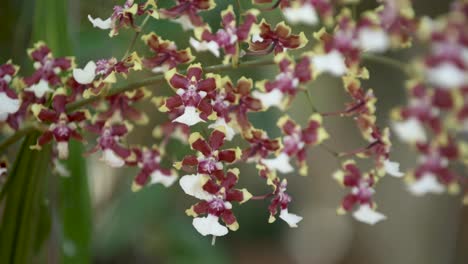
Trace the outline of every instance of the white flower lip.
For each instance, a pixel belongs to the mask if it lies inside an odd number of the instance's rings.
[[[228,233],[228,229],[224,226],[219,223],[219,218],[213,215],[209,214],[205,217],[200,217],[194,218],[192,223],[195,228],[201,235],[205,236],[209,235],[218,236],[223,236],[227,234]]]
[[[365,204],[366,205],[360,205],[359,209],[354,212],[353,216],[356,220],[370,225],[374,225],[379,222],[385,220],[387,217],[384,215],[372,209],[371,209],[369,205]]]
[[[112,26],[112,22],[110,17],[105,20],[104,20],[100,18],[92,18],[92,16],[90,15],[88,15],[88,20],[92,23],[93,27],[96,27],[105,30],[110,29]]]
[[[298,24],[302,23],[308,25],[313,25],[317,24],[319,20],[317,14],[317,13],[313,6],[309,4],[305,4],[301,6],[292,7],[288,7],[283,9],[283,13],[287,21],[292,24]]]
[[[288,209],[282,209],[279,217],[287,223],[291,228],[295,228],[299,226],[296,225],[304,218],[302,217],[288,212]]]
[[[281,105],[284,95],[281,91],[277,89],[274,89],[269,92],[265,93],[264,93],[257,91],[253,91],[252,93],[253,97],[254,97],[260,100],[262,104],[265,108],[268,108],[272,106],[277,106],[275,107],[281,108]]]
[[[404,175],[404,173],[400,171],[399,166],[400,168],[400,164],[397,162],[391,161],[387,159],[387,160],[384,161],[384,168],[387,173],[392,176],[397,177],[403,177]]]
[[[101,160],[111,167],[116,168],[123,167],[121,166],[125,165],[125,161],[120,157],[117,155],[116,155],[114,151],[110,149],[105,149],[104,151],[103,149],[103,154]]]
[[[262,161],[268,168],[272,170],[276,170],[284,174],[289,173],[294,171],[294,169],[290,163],[290,158],[286,153],[282,152],[276,158],[270,159],[263,159]]]
[[[25,91],[29,91],[34,93],[37,98],[43,98],[46,93],[54,91],[49,87],[49,86],[48,82],[42,79],[36,84],[34,84],[29,87],[25,89]]]
[[[422,196],[429,193],[438,194],[442,194],[445,190],[445,186],[440,183],[439,182],[436,177],[436,176],[430,173],[426,173],[420,178],[414,182],[409,184],[407,188],[410,193],[416,196]]]
[[[205,42],[207,41],[197,41],[196,39],[192,38],[191,37],[189,41],[191,45],[197,52],[204,51],[210,51],[214,56],[218,57],[220,56],[220,52],[219,50],[220,48],[217,42],[213,41]]]
[[[393,129],[399,138],[401,140],[407,143],[421,142],[425,142],[427,139],[424,127],[423,126],[420,121],[414,118],[410,118],[410,119],[404,121],[398,122],[394,122],[393,125]]]
[[[198,113],[196,108],[192,106],[187,106],[186,108],[185,106],[184,112],[183,114],[172,121],[172,122],[176,122],[188,125],[189,126],[195,125],[196,124],[200,122],[205,122],[202,118],[201,120],[199,113]]]
[[[339,51],[333,50],[327,54],[319,55],[315,55],[311,57],[311,62],[314,68],[319,72],[327,72],[333,75],[337,76],[341,76],[346,73],[347,69],[343,55]]]
[[[18,99],[13,99],[8,96],[7,95],[5,92],[0,92],[0,115],[6,115],[15,113],[19,110],[20,106],[20,100]]]
[[[161,183],[163,186],[168,187],[172,186],[173,184],[177,179],[177,175],[166,175],[162,173],[158,169],[151,174],[151,184],[154,184]]]
[[[179,181],[179,183],[184,192],[187,194],[197,198],[201,200],[205,200],[207,201],[212,199],[213,195],[203,190],[202,185],[203,176],[199,174],[194,174],[192,175],[186,175],[182,177]]]
[[[433,67],[428,69],[426,74],[429,81],[431,83],[446,89],[452,89],[459,88],[463,85],[466,85],[468,82],[468,78],[465,72],[457,67],[451,63],[445,62]]]
[[[95,73],[96,69],[96,65],[93,61],[89,61],[83,69],[78,69],[80,68],[73,69],[73,76],[76,81],[81,84],[88,84],[92,83],[96,75]]]
[[[365,27],[359,30],[358,35],[358,41],[359,45],[363,51],[380,53],[385,52],[389,48],[390,42],[389,38],[386,32],[381,29],[374,29]]]

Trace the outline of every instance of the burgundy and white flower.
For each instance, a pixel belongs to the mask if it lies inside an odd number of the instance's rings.
[[[90,60],[83,69],[74,69],[73,76],[78,83],[83,84],[88,84],[93,83],[93,80],[97,80],[96,84],[91,87],[82,94],[86,98],[99,95],[104,88],[107,87],[106,84],[111,84],[116,82],[116,74],[121,74],[124,78],[131,70],[138,71],[142,69],[142,62],[136,52],[134,52],[119,62],[116,58],[105,59],[101,59],[96,62]],[[99,76],[99,80],[95,78]]]
[[[231,209],[233,202],[243,203],[249,200],[253,196],[245,189],[235,189],[239,176],[239,171],[236,167],[235,169],[230,169],[225,173],[219,171],[214,175],[210,176],[201,174],[183,176],[179,181],[180,185],[186,194],[193,196],[203,201],[196,204],[186,211],[187,215],[194,217],[193,221],[193,225],[198,232],[204,236],[210,235],[215,236],[223,236],[228,233],[228,229],[219,223],[220,218],[230,230],[235,231],[240,227],[237,220]],[[207,215],[202,218],[201,215]]]
[[[231,86],[233,91],[237,98],[237,103],[232,106],[231,108],[234,113],[236,120],[237,125],[243,134],[247,131],[250,131],[253,127],[248,118],[247,112],[258,112],[264,110],[264,108],[260,100],[252,96],[253,80],[242,77],[237,81],[237,85],[235,86],[230,82],[226,82],[223,86]]]
[[[121,28],[126,28],[130,27],[138,31],[141,29],[135,24],[135,18],[142,15],[146,14],[150,15],[155,18],[158,18],[159,16],[156,10],[156,5],[154,0],[148,0],[144,3],[140,4],[134,3],[134,0],[126,0],[123,6],[116,5],[114,6],[112,15],[108,18],[104,20],[100,18],[94,18],[90,15],[88,15],[88,20],[92,23],[93,27],[96,27],[104,30],[111,29],[109,36],[111,37],[116,36]]]
[[[184,124],[169,121],[157,126],[153,129],[153,133],[152,133],[155,138],[165,138],[162,140],[168,140],[169,138],[173,138],[179,140],[182,144],[187,144],[190,134],[190,127]]]
[[[291,158],[296,157],[300,169],[299,171],[301,175],[307,175],[307,168],[306,161],[308,148],[319,144],[329,137],[322,125],[322,118],[319,114],[315,114],[310,117],[306,127],[304,129],[288,116],[286,115],[278,120],[277,125],[281,128],[283,135],[283,146],[280,154],[276,158],[270,159],[263,159],[261,162],[271,170],[277,170],[282,173],[288,173],[294,170],[289,162]]]
[[[356,165],[353,160],[349,160],[343,163],[343,169],[334,173],[333,177],[336,180],[346,188],[350,188],[350,193],[345,196],[342,201],[341,206],[338,210],[339,215],[353,210],[353,217],[358,221],[372,225],[386,219],[386,216],[376,211],[376,204],[372,201],[372,197],[375,191],[374,187],[377,179],[372,172],[363,174]],[[356,205],[358,210],[354,210]]]
[[[87,153],[89,154],[101,150],[102,154],[101,160],[111,167],[117,168],[125,165],[131,154],[131,151],[127,148],[123,146],[121,142],[123,137],[127,135],[131,129],[131,126],[128,124],[121,124],[117,123],[113,124],[109,122],[103,121],[97,121],[85,127],[87,130],[98,135],[97,141],[97,145]]]
[[[243,150],[242,156],[242,160],[253,162],[258,162],[267,158],[271,154],[275,153],[279,151],[281,147],[281,143],[279,138],[274,139],[270,139],[265,131],[258,129],[253,128],[243,134],[245,140],[249,143],[249,147]]]
[[[309,42],[302,31],[299,35],[291,34],[291,28],[283,22],[276,25],[274,29],[272,29],[270,24],[263,19],[253,33],[251,40],[249,44],[249,50],[254,54],[268,54],[273,51],[277,54],[284,51],[289,50],[298,49],[303,47]]]
[[[178,50],[175,42],[166,40],[163,39],[154,33],[149,34],[145,35],[141,38],[149,48],[154,54],[153,56],[144,58],[142,60],[144,67],[151,69],[154,73],[165,72],[181,64],[190,63],[194,58],[191,53],[190,47],[183,50]]]
[[[233,10],[232,5],[229,5],[228,8],[221,13],[221,23],[222,27],[216,33],[212,33],[210,27],[206,26],[195,30],[196,37],[199,41],[192,38],[191,37],[190,42],[193,48],[198,51],[205,51],[207,50],[217,57],[220,57],[220,49],[224,49],[225,57],[224,62],[226,65],[232,58],[236,59],[239,55],[239,44],[248,40],[252,27],[256,21],[256,16],[260,13],[256,10],[249,10],[245,12],[244,21],[241,25],[236,25],[236,15]]]
[[[461,178],[450,166],[456,160],[460,159],[461,155],[459,147],[455,142],[454,139],[446,135],[441,135],[438,141],[430,143],[420,143],[416,145],[418,151],[421,155],[419,159],[419,164],[410,175],[408,189],[412,194],[420,196],[429,193],[441,193],[447,190],[453,193],[457,193],[459,188],[459,182]]]
[[[140,171],[134,180],[132,188],[133,191],[137,191],[143,187],[146,183],[155,184],[160,183],[166,187],[170,187],[177,179],[177,175],[174,170],[168,169],[161,167],[161,153],[155,145],[151,148],[135,148],[132,150],[136,157],[136,163],[140,170]]]
[[[215,123],[209,125],[208,128],[214,129],[218,127],[223,127],[226,134],[226,140],[230,141],[235,136],[236,132],[231,124],[231,113],[232,109],[236,104],[237,98],[231,81],[229,77],[225,77],[221,80],[222,84],[221,87],[215,90],[208,94],[211,99],[213,110],[217,115]]]
[[[180,162],[175,163],[174,166],[178,169],[182,168],[187,169],[191,167],[196,167],[196,171],[201,174],[206,174],[210,175],[218,171],[222,170],[224,166],[223,163],[233,163],[241,158],[241,151],[239,148],[235,149],[226,149],[222,150],[220,149],[225,141],[226,133],[223,127],[219,127],[212,132],[208,140],[205,140],[198,132],[192,133],[189,139],[189,143],[192,149],[198,151],[198,155],[188,155]]]
[[[184,30],[188,30],[205,25],[202,18],[198,13],[202,11],[207,11],[213,9],[216,5],[215,0],[176,0],[177,4],[171,8],[165,9],[160,9],[160,14],[162,18],[171,19],[171,20],[180,24]]]
[[[261,101],[263,106],[266,108],[273,106],[283,109],[292,101],[299,90],[300,85],[306,83],[312,79],[312,71],[308,57],[303,57],[297,64],[285,53],[281,53],[275,56],[275,63],[279,66],[280,72],[273,81],[263,81],[257,82],[257,88],[262,92],[255,91],[251,94]]]
[[[273,197],[268,208],[270,215],[268,222],[273,223],[276,219],[275,217],[278,213],[278,208],[280,212],[279,217],[286,222],[289,226],[293,228],[297,227],[297,225],[303,218],[295,214],[289,213],[288,207],[292,199],[290,195],[286,193],[287,187],[287,180],[283,179],[281,182],[279,178],[275,177],[273,180],[269,180],[267,183],[273,187]]]
[[[105,97],[108,106],[105,110],[98,114],[98,120],[113,120],[118,122],[129,121],[134,122],[139,125],[147,124],[149,119],[146,113],[139,110],[134,105],[141,101],[150,97],[151,96],[151,92],[145,88],[142,88],[134,90]]]
[[[0,122],[6,121],[9,115],[15,113],[20,109],[21,102],[14,90],[10,89],[9,85],[13,78],[16,74],[18,70],[18,67],[8,62],[0,66]]]
[[[59,159],[68,159],[68,142],[73,138],[82,142],[83,139],[81,135],[78,131],[79,126],[81,122],[89,119],[89,113],[83,110],[79,110],[72,113],[66,113],[67,96],[65,90],[62,88],[58,88],[54,93],[52,100],[52,109],[49,109],[39,104],[32,105],[31,109],[34,115],[40,122],[49,124],[48,130],[47,130],[39,137],[36,145],[31,148],[40,150],[42,146],[53,140],[57,143],[56,147]]]
[[[171,121],[177,122],[191,126],[215,117],[212,107],[211,101],[206,95],[216,89],[217,85],[217,76],[208,74],[206,79],[202,79],[203,70],[200,64],[189,65],[186,76],[177,73],[176,69],[166,72],[165,76],[167,81],[177,94],[158,103],[160,112],[174,112],[183,111],[183,113]]]
[[[33,64],[35,71],[32,76],[23,78],[24,82],[27,88],[23,89],[28,92],[32,92],[36,98],[43,98],[46,93],[51,93],[54,91],[52,88],[62,85],[61,74],[63,72],[69,71],[73,66],[73,58],[54,58],[49,48],[42,42],[37,42],[32,49],[28,50],[29,57],[35,62]]]
[[[391,43],[389,34],[381,27],[380,22],[377,16],[373,13],[367,13],[359,20],[356,28],[357,32],[357,38],[358,44],[360,48],[363,52],[370,52],[381,53],[387,51],[390,47]]]

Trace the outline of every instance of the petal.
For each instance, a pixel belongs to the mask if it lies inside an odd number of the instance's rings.
[[[309,4],[305,4],[301,6],[300,5],[296,5],[292,7],[288,7],[283,9],[283,13],[287,21],[292,24],[297,24],[302,23],[308,25],[314,25],[318,23],[318,17],[316,12],[314,8]]]
[[[73,76],[76,81],[81,84],[90,84],[94,79],[96,75],[95,73],[96,69],[96,65],[93,61],[89,61],[83,69],[78,69],[80,68],[73,69]]]
[[[177,175],[173,174],[170,175],[164,174],[160,171],[158,169],[151,174],[151,184],[153,184],[160,183],[166,187],[170,187],[177,179]]]
[[[218,118],[215,122],[215,123],[209,125],[208,128],[214,129],[217,127],[223,127],[226,133],[226,137],[225,138],[227,141],[231,141],[235,135],[236,133],[234,129],[225,122],[227,121],[223,118]]]
[[[60,141],[58,142],[57,143],[57,150],[59,159],[67,159],[69,155],[68,141]]]
[[[46,93],[54,91],[49,87],[49,86],[48,82],[42,79],[36,84],[34,84],[29,87],[25,89],[25,91],[29,91],[34,93],[37,98],[42,98]]]
[[[112,25],[111,17],[110,17],[105,20],[100,19],[102,18],[97,18],[93,19],[90,14],[89,16],[88,14],[88,19],[93,25],[93,27],[96,27],[104,30],[109,29],[113,26]]]
[[[294,169],[291,165],[290,162],[290,157],[285,153],[283,152],[280,154],[275,158],[271,159],[263,159],[262,162],[268,169],[272,170],[276,170],[282,173],[289,173],[295,170]]]
[[[214,56],[218,57],[220,56],[220,52],[219,50],[220,48],[218,44],[214,41],[210,41],[208,42],[204,41],[200,42],[194,39],[195,38],[190,38],[190,43],[193,48],[198,52],[203,51],[210,51]]]
[[[122,167],[125,163],[125,161],[112,150],[110,149],[104,149],[103,152],[103,156],[102,154],[101,160],[111,167],[115,168]]]
[[[254,97],[260,100],[263,106],[263,107],[268,108],[271,106],[276,106],[280,108],[282,108],[282,102],[284,95],[281,91],[277,89],[273,89],[273,90],[267,93],[262,93],[258,91],[253,91],[252,94]]]
[[[18,111],[20,107],[20,100],[18,99],[13,99],[8,96],[7,95],[5,92],[0,92],[0,114],[10,114],[14,113]]]
[[[403,141],[409,143],[421,142],[425,142],[427,138],[426,137],[425,129],[419,120],[414,118],[411,118],[405,121],[393,123],[393,129],[399,138]]]
[[[445,186],[438,181],[435,175],[428,173],[424,174],[422,177],[418,179],[414,182],[410,184],[409,183],[408,189],[412,194],[418,196],[422,196],[428,193],[440,194],[444,192],[445,190]]]
[[[279,217],[287,223],[288,223],[289,226],[293,228],[297,227],[297,223],[298,223],[304,218],[302,217],[288,212],[288,209],[282,209]]]
[[[430,68],[427,72],[427,77],[430,83],[448,89],[459,88],[459,87],[468,83],[468,77],[464,71],[451,63],[445,62],[437,65],[437,66]]]
[[[204,180],[203,176],[199,174],[194,174],[192,175],[186,175],[182,177],[179,181],[179,184],[186,194],[193,196],[201,200],[211,200],[213,197],[213,195],[203,190]]]
[[[205,236],[209,235],[218,236],[223,236],[227,234],[228,233],[228,229],[224,226],[219,223],[219,218],[213,215],[209,214],[207,215],[209,216],[198,218],[194,218],[192,223],[195,228],[201,235]]]
[[[353,217],[357,220],[361,222],[366,223],[370,225],[373,225],[381,221],[386,219],[386,216],[370,208],[370,206],[366,204],[362,204],[364,205],[360,205],[359,209],[357,210],[353,213]]]
[[[324,55],[318,55],[312,56],[311,61],[313,65],[313,69],[319,72],[327,72],[336,76],[340,76],[346,73],[347,67],[346,67],[343,55],[339,51],[334,50]]]
[[[189,107],[185,107],[184,112],[182,115],[173,120],[173,122],[176,122],[188,125],[189,126],[195,125],[196,124],[200,122],[205,122],[204,120],[200,118],[200,116],[195,107],[191,106],[187,106]]]
[[[399,169],[400,165],[398,162],[394,162],[387,159],[387,160],[384,161],[384,168],[386,172],[392,176],[396,177],[400,177],[404,176],[404,172],[403,174]]]
[[[362,50],[366,52],[384,52],[388,49],[390,44],[390,40],[386,32],[381,29],[374,29],[366,27],[358,31],[358,39],[359,45]]]

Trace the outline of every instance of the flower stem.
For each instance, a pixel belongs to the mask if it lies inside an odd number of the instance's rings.
[[[411,76],[413,72],[412,71],[408,66],[402,62],[392,58],[368,53],[363,53],[362,56],[363,60],[365,60],[375,62],[397,69],[402,72],[409,76]]]
[[[135,33],[133,38],[122,59],[122,60],[126,58],[133,48],[134,47],[139,36],[143,30],[144,27],[148,21],[150,17],[150,15],[147,15],[138,29]]]
[[[164,81],[164,73],[159,73],[148,78],[112,88],[106,95],[102,95],[80,100],[70,104],[67,107],[67,111],[73,111],[99,100],[106,96],[113,95],[128,91],[134,90],[147,85],[156,84]],[[410,76],[411,71],[407,67],[407,66],[397,60],[382,56],[370,54],[363,54],[363,58],[366,60],[373,61],[393,67],[403,71]],[[24,136],[35,130],[33,126],[21,128],[12,135],[0,143],[0,153],[8,147],[18,141]],[[266,58],[244,62],[238,65],[237,68],[247,68],[272,65],[275,61],[271,58]],[[231,64],[219,64],[210,66],[204,68],[205,72],[217,73],[236,69]],[[307,96],[312,108],[315,109],[314,112],[317,112],[315,108],[312,103],[310,94],[307,89],[306,92]]]

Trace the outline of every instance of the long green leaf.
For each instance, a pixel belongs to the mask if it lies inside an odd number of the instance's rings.
[[[89,263],[91,254],[90,250],[92,221],[91,220],[91,210],[86,166],[86,162],[82,155],[83,151],[83,146],[78,142],[72,141],[70,144],[70,158],[64,163],[70,172],[70,176],[66,178],[60,178],[58,186],[59,190],[59,213],[61,232],[60,240],[61,262],[65,264],[72,263],[77,263],[84,264]],[[36,5],[35,18],[34,39],[39,40],[44,40],[52,50],[56,56],[69,56],[72,52],[70,37],[68,31],[68,1],[64,0],[37,0]]]
[[[11,181],[5,195],[5,208],[3,212],[2,221],[0,228],[0,263],[31,263],[34,251],[38,224],[37,220],[41,209],[41,202],[43,198],[44,185],[47,180],[48,170],[47,168],[50,155],[50,147],[46,146],[42,151],[34,151],[30,150],[30,146],[35,144],[39,134],[36,132],[25,138],[11,171],[8,181]]]

